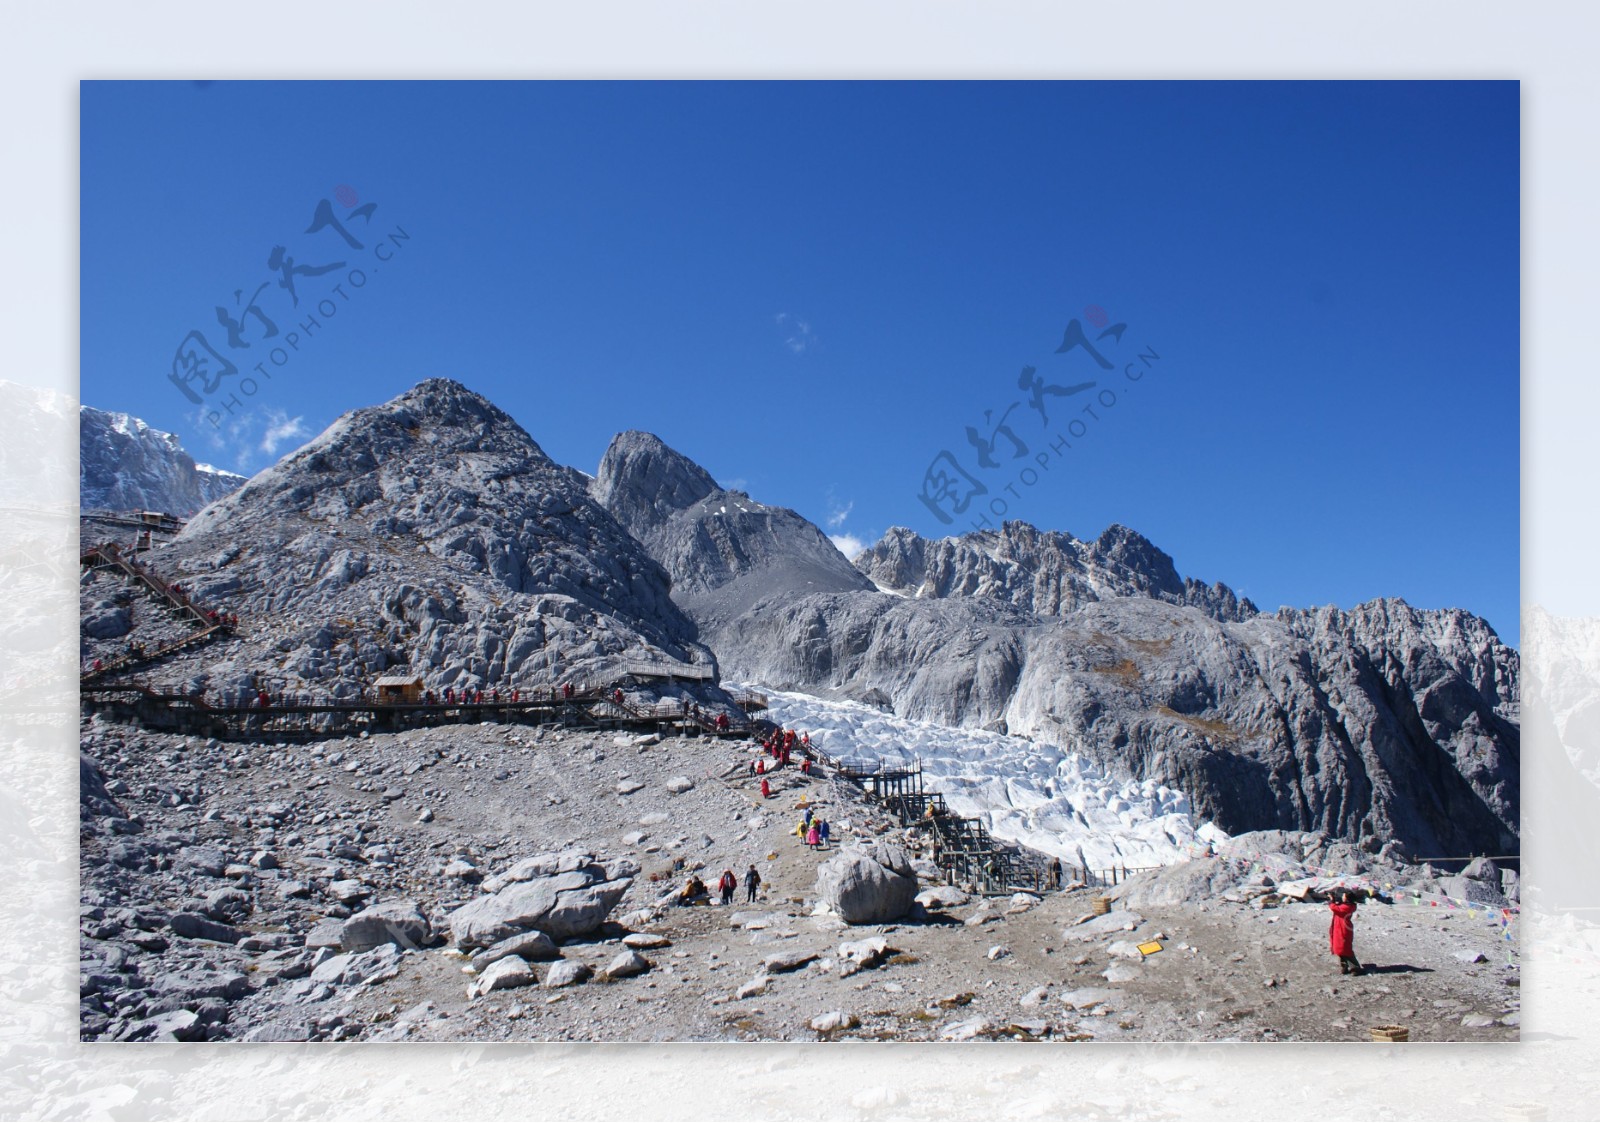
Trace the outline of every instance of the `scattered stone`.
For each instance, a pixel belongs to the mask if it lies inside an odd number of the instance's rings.
[[[628,978],[642,974],[651,968],[651,962],[634,950],[628,949],[618,954],[603,970],[602,977],[609,979]]]
[[[562,988],[582,983],[591,975],[590,968],[583,964],[569,960],[562,960],[553,964],[548,971],[543,986],[550,989]]]
[[[380,903],[366,908],[343,922],[340,934],[340,946],[347,951],[365,951],[384,943],[393,943],[405,948],[414,949],[427,944],[432,936],[430,924],[412,900],[395,900]]]
[[[490,964],[469,988],[469,998],[481,996],[496,990],[532,985],[537,982],[536,973],[528,962],[515,954],[499,958]]]
[[[665,785],[668,791],[674,794],[682,794],[694,789],[695,785],[688,777],[679,775],[669,779]]]
[[[819,1015],[811,1019],[809,1023],[810,1028],[819,1033],[827,1034],[855,1028],[860,1024],[858,1019],[855,1015],[836,1010]]]
[[[323,962],[311,971],[310,982],[334,985],[367,985],[391,979],[397,974],[401,953],[393,944],[385,943],[364,952],[337,955]]]
[[[372,894],[372,889],[356,879],[344,879],[331,882],[329,886],[329,893],[336,899],[345,904],[353,904],[361,902]]]
[[[954,1041],[963,1041],[982,1036],[992,1036],[999,1027],[987,1017],[978,1017],[954,1023],[944,1028],[940,1033],[941,1040]]]
[[[969,895],[955,886],[940,885],[924,890],[916,895],[915,901],[926,909],[954,908],[967,904],[970,899]]]
[[[765,972],[770,974],[791,972],[805,966],[818,958],[818,954],[814,951],[802,949],[796,949],[787,951],[781,951],[767,956],[763,961]]]
[[[173,915],[168,921],[168,925],[175,934],[186,939],[198,939],[230,944],[236,944],[249,933],[226,924],[220,923],[194,913],[181,912]]]
[[[673,943],[668,937],[656,933],[634,932],[623,937],[622,942],[625,946],[640,950],[668,947]]]
[[[543,931],[533,930],[509,937],[475,953],[471,961],[475,968],[481,970],[500,959],[510,956],[516,956],[526,961],[541,961],[558,959],[560,954],[553,940]]]

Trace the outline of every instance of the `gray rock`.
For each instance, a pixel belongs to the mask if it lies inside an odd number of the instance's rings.
[[[481,871],[472,863],[463,859],[457,858],[447,863],[443,870],[443,876],[469,883],[480,881],[482,877]]]
[[[524,959],[514,954],[498,958],[486,968],[469,989],[469,997],[481,996],[496,990],[532,985],[537,982],[536,972]]]
[[[144,1039],[189,1041],[204,1040],[205,1032],[198,1014],[185,1008],[158,1015],[141,1023],[136,1035]]]
[[[963,1041],[975,1038],[992,1036],[1002,1028],[990,1019],[981,1016],[955,1022],[941,1030],[940,1039],[951,1041]]]
[[[250,1042],[303,1042],[311,1040],[312,1032],[310,1025],[304,1022],[271,1022],[248,1031],[243,1040]]]
[[[845,962],[854,964],[863,969],[871,968],[881,961],[890,951],[887,941],[881,937],[873,937],[860,940],[842,942],[839,948],[839,958]]]
[[[591,974],[590,968],[583,964],[569,960],[561,960],[550,966],[543,984],[544,988],[556,989],[579,984],[586,980]]]
[[[808,1024],[811,1029],[819,1033],[832,1033],[854,1028],[860,1025],[859,1020],[855,1015],[842,1011],[835,1010],[813,1017]]]
[[[335,985],[366,985],[393,978],[398,972],[401,952],[392,944],[385,943],[363,952],[354,952],[335,956],[318,965],[310,972],[311,982]]]
[[[360,902],[371,896],[373,891],[370,887],[355,879],[343,879],[334,881],[329,884],[328,891],[334,898],[347,905],[352,905]]]
[[[220,922],[236,924],[248,918],[254,910],[253,901],[248,893],[236,888],[228,888],[210,892],[204,899],[203,914],[209,918]]]
[[[408,900],[394,900],[379,903],[362,910],[343,922],[340,932],[340,946],[346,951],[365,951],[384,943],[392,943],[412,950],[425,945],[431,940],[431,926],[414,901]]]
[[[692,780],[685,776],[675,776],[667,781],[665,785],[668,791],[674,794],[682,794],[692,790],[695,786]]]
[[[343,946],[343,921],[336,919],[324,919],[313,926],[306,936],[304,946],[313,951],[320,948],[339,949]]]
[[[201,846],[192,846],[184,849],[175,864],[214,877],[222,877],[228,864],[226,855],[220,850],[213,847]]]
[[[1063,935],[1064,939],[1094,940],[1113,933],[1134,930],[1144,922],[1144,918],[1131,910],[1115,909],[1105,914],[1064,930]],[[1184,904],[1190,899],[1184,897]]]
[[[764,994],[771,982],[770,976],[764,974],[755,977],[742,984],[736,992],[736,998],[741,1000],[746,999]]]
[[[911,910],[917,891],[917,882],[905,851],[898,846],[876,841],[843,851],[817,867],[817,890],[819,898],[848,924],[876,924],[897,921]]]
[[[1087,1010],[1099,1006],[1109,1006],[1121,1001],[1124,992],[1105,988],[1090,987],[1086,988],[1077,988],[1064,993],[1059,997],[1065,1006],[1080,1010]]]
[[[209,999],[234,1001],[249,993],[249,977],[242,972],[226,970],[190,969],[165,972],[151,981],[154,992],[175,1007],[179,1005],[189,1005]]]
[[[603,969],[602,976],[608,979],[619,979],[633,977],[651,969],[650,961],[631,948],[620,953]]]
[[[588,934],[598,929],[632,883],[629,877],[607,880],[608,868],[582,856],[582,863],[545,863],[550,869],[562,864],[575,865],[570,871],[537,876],[506,885],[497,892],[479,898],[451,912],[449,922],[453,941],[463,949],[484,947],[529,929],[537,929],[559,940]]]
[[[175,934],[186,939],[210,940],[221,943],[236,944],[249,933],[235,927],[214,921],[194,913],[181,912],[173,915],[168,921],[168,925]]]
[[[1498,879],[1493,882],[1468,878],[1464,876],[1451,876],[1438,879],[1440,891],[1450,897],[1460,900],[1503,908],[1508,904],[1506,898],[1499,892]]]
[[[532,930],[509,937],[474,953],[472,957],[472,964],[480,970],[502,958],[514,955],[526,961],[544,961],[559,958],[559,950],[549,936],[542,931]]]
[[[766,956],[763,961],[764,972],[769,975],[794,971],[810,963],[819,957],[815,951],[804,949],[789,949]]]
[[[668,937],[657,933],[635,932],[623,937],[622,942],[625,946],[636,949],[645,950],[671,946],[672,942]]]
[[[970,899],[969,895],[955,886],[942,885],[923,890],[914,899],[926,909],[934,909],[960,907],[968,903]]]

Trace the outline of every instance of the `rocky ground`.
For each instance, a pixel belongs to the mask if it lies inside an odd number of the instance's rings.
[[[925,880],[920,907],[899,923],[853,926],[818,910],[818,865],[835,855],[809,852],[791,833],[803,799],[834,824],[835,849],[879,838],[916,848],[884,814],[828,780],[780,770],[765,802],[744,770],[754,747],[701,739],[653,741],[624,734],[482,725],[298,745],[245,745],[159,735],[90,718],[83,723],[81,1029],[84,1039],[727,1040],[819,1039],[1362,1040],[1374,1024],[1404,1024],[1414,1040],[1515,1040],[1520,970],[1497,909],[1369,902],[1357,913],[1357,952],[1374,970],[1344,979],[1326,949],[1327,909],[1261,887],[1224,899],[1217,887],[1245,868],[1196,863],[1177,880],[1129,883],[1109,916],[1090,919],[1092,890],[986,900]],[[662,901],[695,869],[707,879],[756,864],[764,881],[756,904],[677,907]],[[552,941],[520,923],[537,911]],[[1163,949],[1145,956],[1134,945],[1150,939]]]

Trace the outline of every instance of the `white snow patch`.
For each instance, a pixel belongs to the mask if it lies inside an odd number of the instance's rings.
[[[832,757],[905,763],[920,759],[927,788],[941,792],[955,813],[982,818],[993,835],[1060,857],[1068,865],[1086,862],[1091,867],[1163,865],[1182,860],[1227,835],[1212,823],[1196,821],[1188,795],[1154,781],[1118,776],[1078,752],[1024,738],[895,717],[858,703],[829,700],[748,684],[768,697],[767,717],[785,727],[810,733],[812,741]]]

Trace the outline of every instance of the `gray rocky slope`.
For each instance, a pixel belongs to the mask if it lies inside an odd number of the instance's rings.
[[[1421,857],[1515,852],[1519,836],[1519,658],[1482,619],[1460,610],[1418,610],[1398,600],[1377,600],[1346,612],[1330,607],[1263,614],[1224,587],[1179,578],[1170,558],[1134,532],[1116,526],[1092,544],[1018,524],[933,544],[897,529],[857,561],[884,592],[862,588],[831,559],[807,564],[834,586],[814,593],[790,580],[787,557],[816,558],[821,532],[798,517],[761,520],[748,549],[743,512],[731,519],[708,475],[658,442],[625,433],[606,454],[593,491],[665,566],[727,673],[777,687],[888,704],[902,716],[998,729],[1081,750],[1102,763],[1188,791],[1198,812],[1232,832],[1268,828],[1318,830],[1375,848],[1394,840]],[[648,443],[648,471],[637,467]]]
[[[83,509],[158,510],[186,517],[241,486],[246,481],[244,476],[196,463],[174,435],[151,427],[131,415],[81,406],[80,411],[80,501]]]
[[[243,637],[181,657],[163,673],[189,676],[182,685],[239,694],[257,686],[348,695],[380,673],[404,668],[423,675],[430,688],[504,688],[567,680],[592,681],[635,659],[711,663],[711,651],[695,641],[695,627],[670,599],[667,574],[587,491],[587,477],[553,462],[512,418],[456,382],[433,378],[386,404],[347,413],[309,444],[201,513],[174,542],[150,558],[160,573],[181,579],[202,601],[242,617]]]

